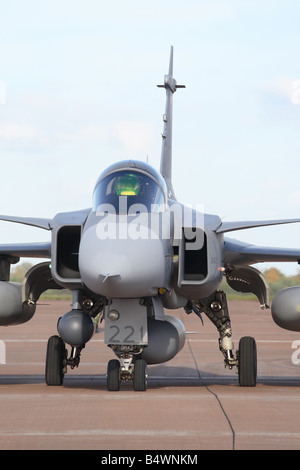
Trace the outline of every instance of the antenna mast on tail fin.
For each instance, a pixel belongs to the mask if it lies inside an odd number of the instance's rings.
[[[163,116],[164,125],[162,137],[162,143],[161,162],[160,171],[166,182],[168,189],[168,195],[170,199],[175,199],[174,191],[172,184],[172,131],[173,109],[173,95],[177,88],[185,88],[185,85],[177,85],[177,83],[173,76],[173,46],[171,46],[170,58],[169,67],[169,73],[164,78],[164,85],[157,85],[158,87],[166,89],[166,102],[165,113]]]

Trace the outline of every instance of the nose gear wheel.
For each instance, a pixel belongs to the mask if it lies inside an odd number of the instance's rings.
[[[140,359],[137,359],[134,365],[133,383],[133,387],[135,391],[145,391],[147,387],[147,380],[148,376],[147,371],[147,364],[144,360]]]
[[[120,379],[121,381],[120,372],[120,363],[117,359],[113,359],[108,362],[107,371],[107,389],[110,391],[118,391],[120,388]]]
[[[148,376],[147,369],[147,365],[146,361],[137,357],[142,351],[144,347],[138,346],[133,347],[114,345],[109,345],[113,350],[119,359],[113,359],[108,362],[107,373],[107,389],[110,391],[119,391],[121,382],[132,382],[134,391],[146,391],[147,387],[147,380]]]

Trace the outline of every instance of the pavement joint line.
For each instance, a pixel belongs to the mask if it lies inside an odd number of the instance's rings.
[[[197,361],[192,349],[189,338],[187,342],[187,343],[194,362],[199,379],[209,393],[215,398],[224,417],[229,427],[232,440],[232,450],[235,450],[235,431],[233,426],[231,422],[230,416],[227,413],[222,403],[222,401],[218,394],[212,390],[211,390],[210,386],[207,382],[205,377],[202,377],[201,371],[199,370]]]
[[[49,436],[47,437],[56,436],[73,436],[73,437],[86,435],[107,436],[135,436],[139,437],[143,436],[154,437],[160,437],[164,436],[169,437],[184,437],[197,436],[201,437],[214,436],[230,436],[229,432],[215,431],[217,432],[203,431],[185,431],[163,430],[164,431],[156,430],[141,429],[135,430],[130,430],[126,429],[122,430],[106,429],[91,429],[89,430],[43,431],[23,431],[18,432],[6,431],[7,430],[0,431],[0,436],[22,436],[27,437]]]
[[[119,436],[128,435],[142,437],[140,436],[159,437],[165,436],[170,437],[189,437],[193,436],[200,437],[214,437],[221,436],[228,437],[232,434],[227,431],[217,431],[213,432],[209,431],[180,431],[166,430],[162,431],[156,430],[126,430],[90,429],[91,430],[53,431],[27,431],[13,432],[4,430],[0,431],[0,436],[15,436],[30,437],[49,436],[47,437],[56,436],[70,436],[74,437],[79,436],[91,435],[98,436]],[[291,437],[300,438],[300,432],[288,432],[276,431],[272,432],[264,431],[237,431],[237,437],[282,437],[280,438]]]

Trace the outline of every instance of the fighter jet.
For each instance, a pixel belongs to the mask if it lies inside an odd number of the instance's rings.
[[[250,228],[300,222],[300,219],[260,221],[223,222],[219,216],[204,213],[200,207],[185,206],[177,201],[172,183],[172,133],[173,95],[180,88],[173,76],[173,47],[171,47],[169,70],[161,86],[166,92],[166,105],[163,120],[161,163],[159,171],[142,161],[121,161],[112,165],[100,174],[94,189],[91,208],[72,212],[59,213],[52,219],[0,216],[0,220],[35,226],[50,232],[51,240],[47,243],[0,244],[0,325],[13,325],[25,323],[34,315],[39,297],[47,289],[69,289],[72,294],[72,309],[66,313],[58,312],[57,332],[49,338],[46,354],[45,379],[48,386],[61,386],[68,368],[79,367],[82,351],[95,333],[97,322],[104,322],[104,342],[111,349],[112,357],[107,366],[107,390],[118,391],[122,382],[132,382],[134,391],[147,390],[147,365],[167,362],[177,355],[184,346],[186,334],[183,323],[175,316],[165,312],[183,308],[187,314],[196,314],[201,322],[204,314],[215,326],[225,366],[229,369],[236,368],[241,386],[254,387],[257,380],[257,360],[255,339],[246,335],[239,340],[238,349],[234,349],[231,321],[226,296],[220,287],[223,276],[234,290],[256,294],[262,308],[270,308],[269,289],[263,274],[251,265],[261,262],[300,262],[300,249],[261,247],[227,238],[227,233]],[[272,317],[278,325],[289,330],[300,331],[300,286],[281,290],[272,301]],[[21,257],[47,259],[30,268],[21,284],[10,282],[10,269]]]

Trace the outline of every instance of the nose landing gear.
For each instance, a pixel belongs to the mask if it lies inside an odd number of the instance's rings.
[[[119,391],[121,382],[132,382],[134,391],[146,391],[147,387],[147,380],[148,376],[147,369],[147,363],[143,359],[135,358],[134,356],[142,352],[142,348],[131,348],[127,346],[122,346],[122,347],[110,345],[119,358],[119,360],[113,359],[108,362],[107,371],[107,389],[110,391]]]

